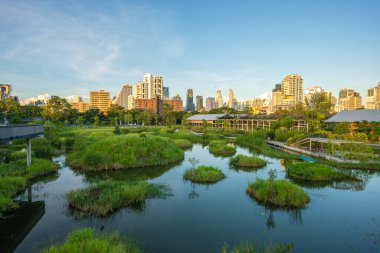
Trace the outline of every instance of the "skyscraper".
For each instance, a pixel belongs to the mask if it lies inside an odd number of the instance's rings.
[[[163,87],[163,98],[164,100],[168,100],[170,98],[169,87]]]
[[[296,74],[290,74],[292,75],[288,75],[283,79],[281,84],[282,102],[283,105],[293,106],[300,102],[302,102],[303,98],[303,80],[301,76]]]
[[[191,89],[187,89],[186,96],[186,111],[193,111],[195,110],[194,106],[193,97],[193,90]]]
[[[203,96],[198,96],[200,95],[196,96],[196,106],[195,110],[198,111],[202,110],[204,108],[203,105]]]
[[[215,105],[215,98],[211,97],[207,97],[209,98],[206,98],[206,106],[205,110],[208,111],[212,110],[212,109],[216,108]]]
[[[111,93],[103,90],[99,90],[101,91],[90,91],[90,107],[97,108],[104,113],[106,113],[111,104],[110,94]]]
[[[0,100],[3,100],[11,96],[12,86],[13,85],[7,84],[0,84]]]
[[[234,108],[235,97],[234,96],[233,90],[230,88],[229,90],[229,94],[228,107],[230,108]]]
[[[163,77],[159,76],[155,76],[151,74],[147,73],[144,76],[144,82],[147,83],[148,99],[154,98],[157,96],[161,99],[163,99]]]
[[[115,104],[116,104],[124,108],[124,109],[128,109],[128,100],[130,95],[132,95],[132,86],[128,84],[126,84],[122,86],[121,89],[118,94],[115,100]]]
[[[216,91],[215,100],[215,108],[218,108],[223,107],[223,103],[222,94],[220,90],[218,90]]]
[[[359,93],[358,93],[353,90],[346,88],[339,91],[339,106],[338,110],[340,111],[345,110],[352,110],[361,109],[362,107],[362,99]]]

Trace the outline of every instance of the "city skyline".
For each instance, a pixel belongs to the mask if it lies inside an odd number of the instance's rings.
[[[184,3],[147,1],[138,1],[108,3],[87,1],[76,2],[32,1],[11,1],[3,0],[0,4],[0,12],[4,18],[0,22],[3,38],[0,42],[0,56],[3,62],[0,68],[0,83],[11,83],[14,87],[14,94],[24,99],[46,93],[64,97],[75,94],[87,94],[92,90],[107,90],[116,95],[122,83],[137,83],[145,72],[156,73],[165,77],[165,82],[173,95],[178,93],[184,96],[188,88],[193,88],[194,95],[213,96],[216,90],[221,90],[224,95],[232,87],[237,98],[243,100],[258,96],[268,91],[287,74],[298,73],[304,78],[304,87],[320,86],[327,87],[336,95],[344,86],[353,89],[365,98],[368,88],[376,85],[379,80],[380,58],[378,25],[380,18],[377,14],[380,6],[379,1],[321,1],[310,3],[302,1],[264,3],[256,1],[237,4],[221,2],[217,5],[203,2]],[[292,9],[297,5],[297,14],[292,16]],[[228,15],[234,11],[242,15]],[[13,38],[11,42],[4,38]],[[323,19],[318,18],[323,12]]]

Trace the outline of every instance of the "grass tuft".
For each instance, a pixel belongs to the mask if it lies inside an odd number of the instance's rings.
[[[358,179],[349,175],[343,173],[325,165],[316,163],[304,162],[295,163],[291,164],[286,167],[287,177],[297,180],[316,182],[333,181],[353,180],[357,181]]]
[[[206,184],[215,183],[225,178],[225,176],[222,172],[222,171],[216,168],[208,166],[199,166],[198,168],[194,169],[189,169],[185,171],[184,175],[184,179],[197,183],[202,183]]]
[[[173,139],[173,143],[178,147],[182,149],[186,149],[191,148],[193,144],[189,141],[185,139]]]
[[[110,253],[108,252],[117,253],[122,253],[126,252],[131,253],[141,253],[142,249],[131,239],[124,239],[120,237],[118,233],[111,234],[107,234],[103,235],[96,233],[94,229],[90,228],[83,228],[77,230],[73,232],[68,235],[66,240],[61,246],[53,245],[49,248],[45,249],[40,252],[45,253],[68,253],[66,252],[75,253]]]
[[[211,141],[209,145],[209,150],[212,154],[220,156],[228,156],[232,155],[236,153],[236,148],[233,146],[229,146],[226,141],[220,140],[213,140],[215,141]]]
[[[270,243],[265,245],[261,248],[257,247],[255,243],[254,242],[246,241],[242,241],[236,246],[230,250],[228,245],[226,244],[222,247],[221,253],[285,253],[289,252],[293,250],[293,244],[289,243],[285,244],[277,243]]]
[[[246,170],[264,167],[267,164],[266,161],[256,156],[250,156],[238,155],[236,156],[231,158],[230,160],[230,164],[236,167],[242,168]]]
[[[301,189],[301,188],[294,184],[285,180],[261,179],[257,179],[256,181],[250,184],[247,189],[247,193],[252,197],[261,202],[275,207],[290,208],[301,208],[305,207],[309,200],[308,194]]]
[[[119,209],[120,208],[142,204],[147,198],[163,198],[172,195],[171,190],[168,186],[165,185],[149,184],[143,181],[135,182],[111,181],[103,181],[84,189],[72,191],[67,194],[68,200],[71,207],[78,210],[83,214],[101,216],[105,216]]]

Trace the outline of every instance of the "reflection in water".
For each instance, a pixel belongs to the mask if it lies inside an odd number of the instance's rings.
[[[5,219],[0,219],[0,244],[1,246],[0,251],[6,253],[14,251],[18,245],[34,227],[39,221],[45,213],[45,201],[37,201],[35,202],[20,202],[19,204],[20,206],[15,212],[12,216]]]
[[[266,208],[265,212],[267,216],[266,224],[268,231],[273,230],[275,230],[276,225],[275,220],[274,214],[277,213],[285,213],[288,215],[290,223],[295,226],[303,226],[303,222],[301,209],[288,209],[270,208]]]
[[[191,182],[192,190],[188,195],[188,198],[191,199],[195,199],[199,197],[199,193],[195,191],[195,185],[196,184],[192,183]]]

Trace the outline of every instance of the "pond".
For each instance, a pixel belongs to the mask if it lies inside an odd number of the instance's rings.
[[[280,160],[262,156],[268,163],[266,167],[250,172],[235,170],[229,166],[229,158],[215,157],[209,153],[207,147],[197,144],[192,149],[185,152],[185,159],[179,164],[167,167],[112,172],[105,175],[98,174],[82,175],[64,166],[64,156],[55,158],[62,166],[57,177],[45,182],[34,184],[31,189],[33,202],[45,204],[45,211],[35,225],[16,248],[15,252],[35,252],[54,243],[62,242],[69,232],[81,227],[90,226],[99,231],[108,232],[118,231],[121,235],[131,235],[142,244],[144,250],[148,252],[220,252],[222,246],[226,243],[232,247],[243,240],[254,240],[259,245],[272,241],[294,244],[294,252],[380,252],[380,174],[357,171],[359,177],[364,181],[360,183],[338,183],[326,185],[301,185],[312,199],[307,208],[298,211],[274,210],[267,209],[248,196],[245,191],[249,182],[253,181],[257,178],[267,178],[270,169],[277,170],[277,178],[285,178],[285,171]],[[171,187],[174,195],[165,199],[150,199],[143,208],[135,209],[125,208],[105,218],[83,217],[69,210],[65,194],[69,191],[87,186],[98,177],[123,180],[134,179],[147,179],[151,182],[167,184]],[[183,172],[191,166],[187,160],[193,156],[200,160],[199,165],[207,165],[220,168],[227,177],[214,185],[199,185],[183,180]],[[250,154],[248,150],[238,146],[237,154]],[[27,191],[20,199],[28,200]],[[24,212],[27,217],[30,212]]]

